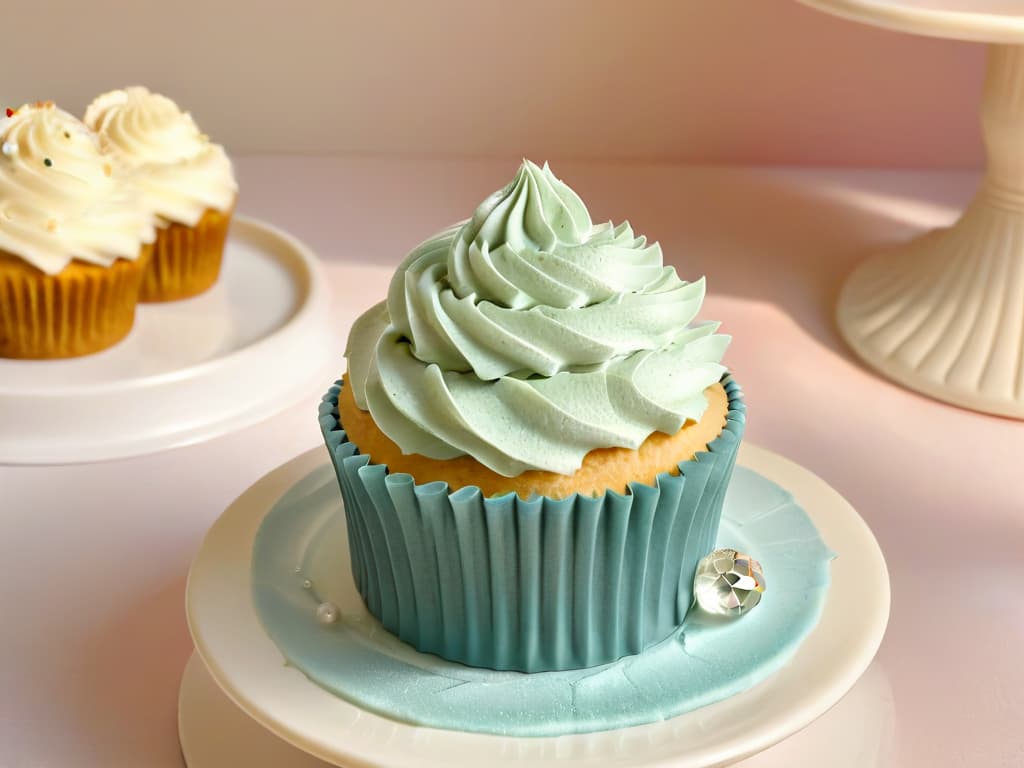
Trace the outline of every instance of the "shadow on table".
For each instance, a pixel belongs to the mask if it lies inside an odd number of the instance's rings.
[[[856,174],[844,184],[824,181],[819,174],[781,176],[770,171],[748,170],[694,169],[692,182],[680,186],[676,196],[633,201],[657,229],[668,261],[687,279],[706,274],[710,296],[728,296],[776,305],[819,342],[850,360],[854,359],[837,332],[834,315],[839,290],[848,273],[871,251],[909,239],[923,230],[954,219],[957,208],[915,201],[912,188],[904,195],[884,195],[871,191],[867,181],[860,185]],[[638,231],[654,231],[638,225]]]
[[[140,599],[131,609],[113,618],[88,642],[78,649],[80,656],[72,666],[78,673],[68,681],[65,704],[79,721],[79,732],[91,735],[91,752],[111,765],[143,765],[155,768],[180,765],[177,731],[177,694],[182,671],[193,647],[183,618],[185,581],[183,577],[147,591],[139,589]]]

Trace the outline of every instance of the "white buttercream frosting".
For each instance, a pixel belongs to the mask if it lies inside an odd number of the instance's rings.
[[[208,209],[227,211],[234,205],[238,189],[231,163],[222,146],[213,143],[201,132],[190,114],[181,110],[171,99],[138,86],[101,94],[86,110],[85,123],[98,133],[105,148],[131,171],[151,211],[163,220],[194,226]]]
[[[118,258],[137,259],[143,244],[152,242],[155,237],[151,214],[145,208],[138,190],[121,176],[120,171],[101,150],[97,136],[81,122],[50,102],[22,106],[0,117],[0,250],[23,259],[47,274],[57,274],[74,259],[108,267]]]

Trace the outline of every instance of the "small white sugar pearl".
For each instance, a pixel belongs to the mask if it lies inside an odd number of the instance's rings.
[[[316,613],[317,620],[320,624],[327,625],[335,623],[338,619],[340,614],[337,606],[330,602],[323,602],[318,607]]]

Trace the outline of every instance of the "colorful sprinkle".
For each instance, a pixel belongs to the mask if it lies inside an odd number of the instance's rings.
[[[66,139],[70,139],[71,138],[71,134],[67,131],[64,131],[64,134],[63,134]]]
[[[14,109],[8,108],[6,110],[6,116],[9,117],[13,117],[15,113]]]
[[[0,149],[5,156],[10,157],[17,153],[18,146],[15,142],[7,141],[2,144],[2,147]]]
[[[49,158],[45,158],[44,161],[44,165],[47,167],[52,167],[53,163],[51,159]]]

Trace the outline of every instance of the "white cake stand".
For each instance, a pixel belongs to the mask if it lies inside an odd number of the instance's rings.
[[[886,376],[932,397],[972,409],[1024,419],[1024,3],[1020,0],[799,0],[808,5],[861,22],[912,33],[988,43],[988,62],[981,117],[989,163],[987,173],[975,199],[953,227],[936,231],[865,261],[848,279],[841,292],[837,311],[839,330],[856,353]]]
[[[313,251],[289,234],[260,220],[237,215],[232,223],[220,278],[214,287],[200,296],[180,301],[139,305],[133,330],[125,340],[101,353],[67,360],[31,361],[0,359],[0,464],[24,465],[77,463],[123,458],[178,447],[217,437],[269,416],[318,391],[334,355],[327,285]]]
[[[209,531],[190,569],[187,591],[187,616],[197,652],[185,670],[179,703],[179,736],[188,768],[246,765],[255,768],[323,768],[330,765],[352,768],[470,768],[486,763],[493,768],[574,766],[706,768],[725,765],[758,752],[796,733],[837,704],[865,672],[882,640],[889,614],[889,584],[885,561],[869,528],[846,500],[810,471],[764,449],[743,445],[738,462],[790,491],[838,556],[832,563],[829,596],[820,620],[786,666],[746,692],[671,719],[619,730],[543,738],[519,738],[433,729],[390,720],[332,695],[286,663],[260,622],[251,600],[251,562],[254,537],[265,515],[289,488],[328,462],[325,449],[313,449],[262,478],[229,507]],[[884,679],[863,686],[858,712],[884,712],[889,697]],[[883,763],[845,760],[846,747],[827,739],[825,763],[840,767],[872,768]],[[880,750],[866,743],[885,730],[881,723],[874,737],[862,725],[874,715],[852,716],[859,744],[850,754],[876,754]],[[337,568],[347,570],[347,552],[339,552]]]

